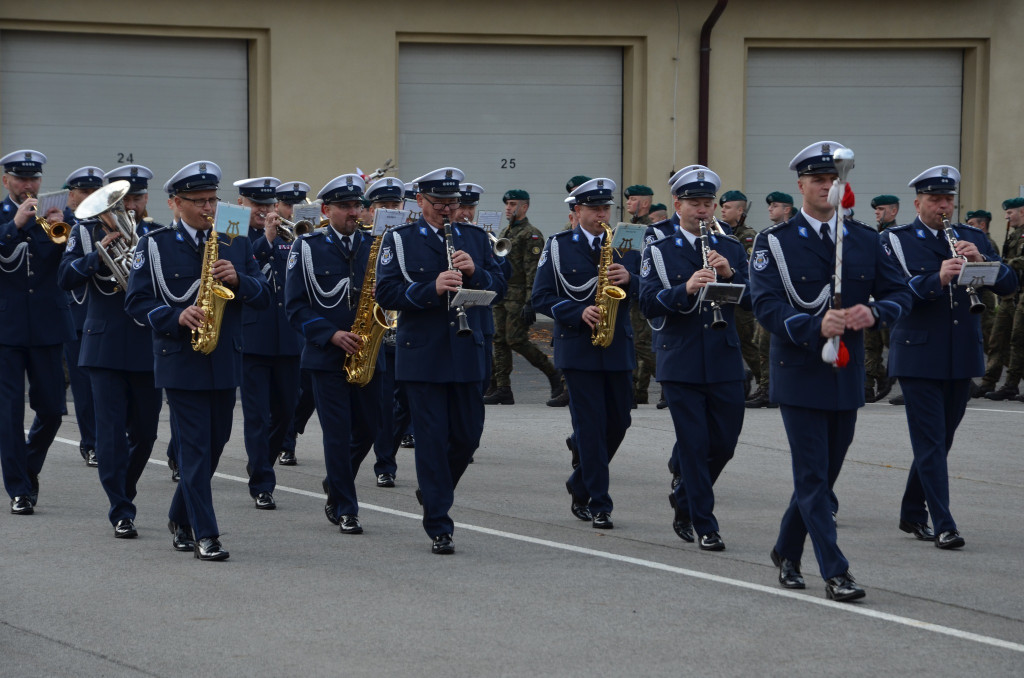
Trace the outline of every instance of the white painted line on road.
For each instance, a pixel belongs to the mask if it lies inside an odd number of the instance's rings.
[[[675,574],[798,601],[947,636],[1013,651],[1024,654],[1024,644],[1017,643],[911,618],[870,609],[859,604],[841,603],[796,592],[638,558],[508,532],[464,523],[455,523],[456,527],[465,530],[516,541]],[[422,515],[361,502],[359,508],[419,521]],[[321,493],[278,485],[274,491],[283,492],[320,499],[325,496]],[[247,484],[249,479],[218,472],[214,476],[222,479]],[[56,441],[78,447],[80,442],[58,437]],[[149,459],[149,463],[166,467],[166,460]]]

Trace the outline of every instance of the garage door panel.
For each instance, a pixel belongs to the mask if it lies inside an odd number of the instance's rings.
[[[106,170],[132,162],[148,166],[155,172],[150,212],[160,222],[171,218],[158,188],[185,163],[205,158],[222,166],[225,183],[248,175],[248,98],[247,47],[244,41],[4,31],[0,36],[0,77],[2,116],[2,149],[35,148],[48,155],[42,190],[57,190],[69,172],[84,165],[97,165]],[[63,105],[43,106],[35,102],[53,101],[55,91]]]
[[[564,184],[571,176],[582,173],[619,179],[621,171],[622,90],[621,85],[622,53],[620,48],[586,48],[409,44],[400,46],[399,89],[399,165],[403,179],[409,180],[438,166],[455,165],[466,172],[468,180],[485,187],[480,209],[502,210],[501,195],[510,188],[523,188],[531,194],[530,219],[547,234],[560,229],[566,221]]]
[[[789,161],[803,147],[818,140],[833,139],[850,147],[856,152],[857,166],[849,178],[858,197],[857,216],[868,223],[875,223],[868,204],[871,197],[885,192],[898,195],[904,205],[900,220],[912,218],[912,192],[906,185],[911,178],[932,164],[959,164],[962,61],[961,50],[793,50],[751,49],[748,55],[748,71],[744,190],[755,206],[758,227],[767,223],[761,210],[766,193],[782,189],[798,198],[795,175],[787,169]]]

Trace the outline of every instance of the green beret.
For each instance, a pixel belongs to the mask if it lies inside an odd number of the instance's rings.
[[[510,200],[514,200],[528,202],[531,200],[527,191],[520,189],[511,189],[505,193],[502,199],[503,203],[506,203]]]
[[[1024,207],[1024,197],[1015,197],[1003,201],[1002,205],[1002,209],[1006,210],[1015,208]]]
[[[719,200],[719,204],[723,205],[727,202],[740,201],[747,202],[747,197],[740,190],[730,190],[722,195]]]
[[[587,181],[591,180],[591,177],[583,175],[576,175],[571,178],[566,184],[566,192],[570,194],[573,190]]]
[[[625,189],[624,193],[625,197],[640,196],[653,196],[653,190],[649,187],[645,185],[632,185]]]
[[[789,194],[778,191],[770,192],[766,197],[766,203],[770,205],[770,204],[775,202],[787,204],[792,206],[794,204],[793,197]]]
[[[872,199],[870,205],[873,208],[889,205],[899,205],[899,199],[896,195],[883,194]]]
[[[651,205],[650,212],[665,211],[667,212],[667,208],[666,205],[660,203],[656,203]]]
[[[364,196],[360,196],[360,201],[363,207],[365,208],[369,208],[372,204],[372,203],[369,199]]]
[[[966,220],[969,221],[976,218],[981,218],[991,222],[992,218],[992,214],[990,212],[983,210],[978,210],[974,211],[969,211],[966,216]]]

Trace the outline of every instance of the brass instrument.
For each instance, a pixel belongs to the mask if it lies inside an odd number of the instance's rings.
[[[363,387],[369,383],[373,376],[380,347],[385,334],[392,326],[386,313],[374,300],[373,293],[376,281],[376,263],[383,234],[374,238],[371,245],[356,313],[350,332],[359,335],[363,345],[356,353],[345,355],[344,368],[348,382]]]
[[[44,231],[54,244],[62,245],[66,243],[70,230],[70,226],[66,223],[62,221],[50,222],[42,216],[36,216],[35,221]],[[27,193],[27,198],[36,198],[31,193]]]
[[[105,248],[100,241],[96,247],[98,255],[104,264],[111,272],[113,280],[119,290],[127,290],[128,281],[138,240],[134,211],[126,211],[123,202],[124,197],[130,189],[130,182],[120,179],[100,188],[86,198],[75,211],[75,217],[80,221],[96,218],[100,221],[106,233],[118,233],[121,237],[115,239]]]
[[[506,238],[498,238],[489,231],[487,231],[487,235],[491,243],[494,256],[505,258],[511,251],[511,241]]]
[[[279,217],[280,222],[278,229],[280,237],[287,242],[293,242],[300,236],[304,235],[313,231],[316,227],[311,221],[304,219],[294,222],[288,220],[283,217]]]
[[[705,220],[700,220],[699,224],[700,232],[700,239],[704,269],[709,270],[715,275],[715,279],[717,282],[717,271],[709,264],[708,259],[710,251],[709,240],[709,229]],[[713,311],[713,320],[711,326],[712,330],[720,330],[726,328],[728,323],[724,319],[720,303],[716,301],[711,301],[710,305]]]
[[[608,277],[608,270],[613,262],[612,247],[612,230],[606,222],[600,222],[600,226],[604,229],[605,235],[602,243],[598,268],[598,274],[595,297],[595,304],[599,308],[601,316],[599,321],[592,331],[592,344],[602,348],[606,348],[613,343],[616,318],[619,303],[627,296],[623,289],[612,284]]]
[[[956,252],[956,245],[958,241],[954,233],[949,219],[947,215],[943,213],[941,217],[944,234],[950,247],[953,258],[957,258],[966,263],[967,257]],[[987,306],[981,301],[977,292],[973,286],[968,286],[964,289],[969,296],[969,312],[972,314],[981,314],[985,312]],[[956,285],[956,281],[951,281],[950,285],[951,295],[951,308],[953,303],[952,296],[952,292]]]
[[[452,241],[452,228],[449,220],[446,217],[443,225],[446,248],[446,252],[449,271],[457,270],[452,263],[453,256],[455,251]],[[459,323],[456,335],[462,337],[472,334],[464,307],[460,305],[456,307],[457,318]],[[451,302],[451,298],[449,295],[449,309]]]
[[[236,297],[232,291],[215,280],[212,271],[213,264],[218,260],[219,252],[218,233],[211,228],[204,249],[200,285],[195,304],[201,308],[204,314],[203,324],[199,328],[192,331],[192,346],[194,350],[209,355],[216,349],[225,304]],[[213,222],[213,217],[207,217],[208,221]]]

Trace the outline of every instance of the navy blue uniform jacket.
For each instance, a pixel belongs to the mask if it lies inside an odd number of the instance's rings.
[[[302,348],[300,337],[288,321],[285,311],[285,294],[286,266],[292,245],[279,237],[270,244],[261,230],[250,228],[249,233],[254,255],[261,271],[268,281],[271,293],[271,303],[265,309],[257,309],[250,306],[243,306],[242,313],[244,353],[268,356],[298,356]]]

